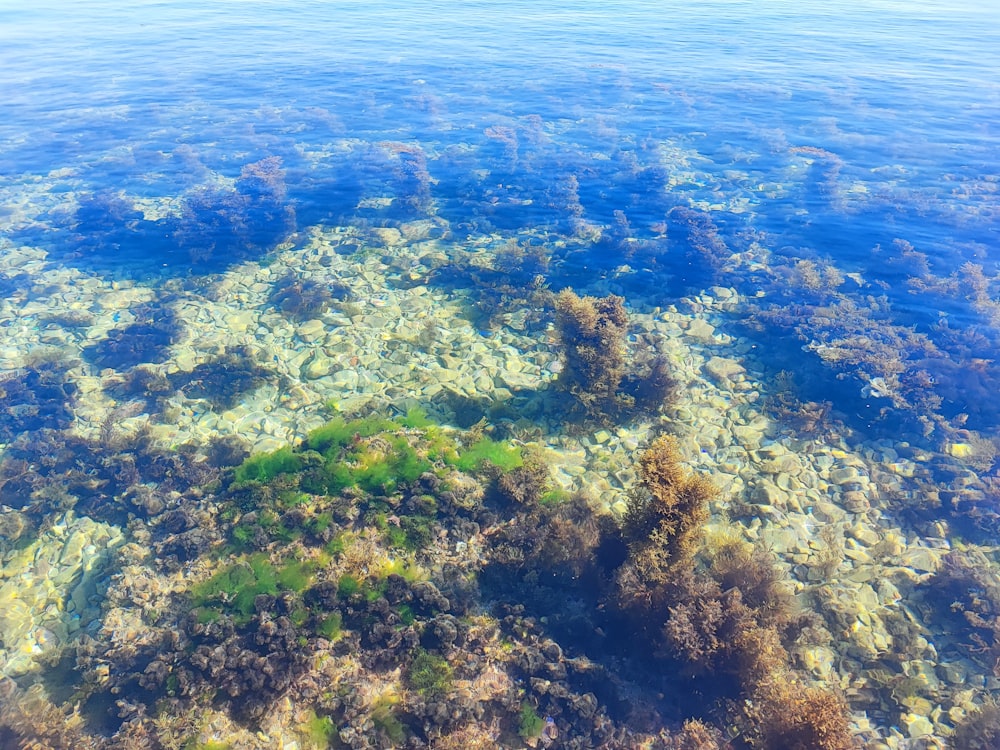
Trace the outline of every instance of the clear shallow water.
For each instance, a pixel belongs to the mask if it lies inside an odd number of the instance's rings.
[[[60,306],[59,285],[136,290],[130,304],[85,302],[94,318],[77,322],[67,350],[91,379],[105,366],[125,372],[138,361],[173,367],[177,353],[121,363],[86,349],[153,296],[183,293],[217,303],[239,261],[267,264],[283,249],[276,268],[312,269],[316,232],[352,232],[361,251],[337,250],[336,277],[348,280],[374,255],[384,257],[390,287],[404,288],[408,272],[438,293],[483,307],[510,293],[503,280],[446,262],[469,250],[484,257],[511,241],[545,249],[544,281],[552,290],[624,294],[635,315],[653,315],[672,305],[737,337],[764,397],[780,395],[780,371],[794,372],[795,389],[768,416],[793,426],[828,413],[830,428],[807,437],[840,450],[888,446],[928,469],[895,489],[908,498],[943,497],[904,509],[883,490],[876,527],[926,538],[937,517],[988,552],[996,541],[997,335],[1000,87],[1000,13],[981,4],[718,2],[699,5],[622,2],[584,9],[558,3],[465,3],[449,9],[424,4],[231,2],[214,4],[142,3],[126,9],[102,3],[1,5],[0,246],[8,305],[5,368],[14,373],[56,340],[47,333]],[[931,743],[905,723],[923,707],[847,692],[854,711],[870,711],[879,735]],[[487,339],[516,330],[472,314],[469,335]],[[701,298],[708,287],[731,289],[741,304],[719,311]],[[102,380],[92,413],[123,397]],[[996,688],[980,661],[977,702]],[[919,696],[949,708],[953,687]],[[531,273],[517,268],[508,286],[529,286]],[[916,668],[901,656],[891,663],[896,677]],[[544,320],[524,335],[544,342]],[[13,425],[23,425],[23,404],[14,403]],[[400,241],[384,240],[386,229],[402,229]],[[47,424],[66,421],[54,405]],[[41,395],[57,400],[59,388],[46,386]]]

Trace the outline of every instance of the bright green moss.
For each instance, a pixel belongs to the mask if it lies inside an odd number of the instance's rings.
[[[259,552],[242,558],[220,570],[207,580],[194,585],[190,592],[191,602],[200,622],[211,622],[223,614],[231,615],[237,624],[246,624],[253,614],[256,597],[262,595],[276,595],[281,591],[302,592],[310,585],[314,571],[313,563],[289,559],[277,566],[271,563],[266,553]]]
[[[309,610],[304,607],[297,607],[289,613],[289,620],[297,627],[301,627],[307,623],[310,615]]]
[[[539,500],[540,503],[544,505],[556,505],[567,501],[573,496],[570,492],[560,489],[554,489],[543,493]]]
[[[420,457],[404,436],[387,436],[377,444],[363,443],[328,453],[325,463],[319,471],[309,472],[302,482],[303,489],[318,494],[334,495],[349,487],[357,487],[371,494],[388,494],[394,491],[400,482],[409,483],[416,481],[423,472],[431,468],[430,462]]]
[[[320,620],[316,628],[317,635],[332,641],[336,640],[341,636],[342,616],[338,613],[334,613]]]
[[[310,449],[326,455],[331,449],[345,447],[357,437],[365,438],[384,432],[390,432],[398,428],[397,424],[389,420],[377,417],[370,417],[365,419],[348,421],[338,417],[325,425],[314,430],[307,436],[306,445]]]
[[[298,472],[302,467],[301,459],[293,453],[291,447],[286,446],[273,452],[257,454],[248,458],[235,471],[235,481],[239,483],[248,482],[268,483],[281,474],[289,474]]]
[[[279,590],[274,568],[264,553],[257,553],[224,568],[205,581],[194,585],[191,590],[191,599],[195,609],[202,608],[224,612],[232,615],[239,623],[248,621],[254,610],[254,602],[257,596],[262,594],[275,595]]]
[[[400,618],[401,623],[406,626],[412,625],[415,621],[416,617],[412,607],[406,604],[402,604],[397,607],[397,612]]]
[[[289,560],[277,571],[276,580],[278,585],[281,589],[301,593],[310,585],[314,572],[314,567],[310,562],[294,560]]]
[[[528,702],[524,702],[519,713],[519,735],[526,740],[539,737],[545,726],[545,721]]]
[[[424,432],[423,441],[428,458],[433,461],[440,461],[453,465],[458,459],[458,452],[454,441],[449,437],[438,427],[429,427]]]
[[[452,668],[443,657],[421,650],[416,655],[406,673],[407,684],[413,689],[423,694],[441,695],[448,692],[452,685]]]
[[[354,576],[345,574],[338,580],[338,596],[345,599],[350,597],[359,592],[361,588],[360,581]]]
[[[335,559],[339,558],[343,553],[347,547],[347,536],[342,532],[336,535],[328,542],[323,546],[323,551]]]
[[[423,580],[427,577],[426,572],[417,565],[411,560],[401,557],[395,557],[388,560],[383,564],[378,572],[379,580],[384,580],[393,575],[398,575],[411,584],[419,580]]]
[[[482,468],[487,462],[504,471],[510,471],[521,466],[523,462],[520,450],[511,446],[506,443],[494,441],[488,438],[483,438],[470,446],[460,450],[457,459],[452,463],[460,470],[466,472],[473,472]]]
[[[318,716],[311,711],[309,716],[299,727],[298,732],[302,741],[302,747],[308,750],[324,750],[338,739],[338,733],[334,722],[330,716]]]
[[[426,410],[418,406],[408,410],[405,416],[399,419],[399,423],[405,427],[413,429],[424,429],[433,426],[433,422],[428,417]]]
[[[253,525],[238,525],[233,529],[232,534],[233,543],[237,549],[244,549],[249,546],[255,536],[255,531]]]
[[[400,480],[410,483],[416,481],[426,471],[430,468],[430,463],[419,457],[415,450],[404,437],[400,436],[391,440],[393,456],[392,467]]]

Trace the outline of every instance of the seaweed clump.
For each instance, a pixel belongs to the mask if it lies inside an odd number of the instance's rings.
[[[789,596],[781,589],[781,578],[768,554],[742,541],[728,540],[714,548],[702,542],[704,524],[708,519],[707,501],[717,492],[709,479],[688,473],[681,463],[678,445],[672,437],[659,436],[639,458],[639,485],[630,497],[620,531],[629,555],[616,574],[615,601],[654,657],[679,664],[684,675],[707,679],[702,690],[717,690],[719,675],[732,675],[742,703],[727,695],[734,708],[731,718],[754,743],[766,748],[843,750],[853,746],[847,719],[846,703],[835,692],[801,685],[791,668],[791,659],[783,643],[785,630],[793,623]]]
[[[294,231],[296,224],[295,212],[287,199],[287,187],[280,157],[271,156],[244,166],[233,185],[203,186],[187,195],[182,202],[182,214],[173,233],[179,246],[187,250],[192,261],[210,262],[215,265],[248,258],[270,249]]]
[[[980,551],[971,550],[953,551],[943,557],[940,568],[921,586],[924,602],[932,616],[940,622],[944,630],[959,636],[967,656],[978,663],[987,672],[1000,677],[1000,580],[994,571],[996,563]]]
[[[129,325],[111,330],[105,339],[84,348],[83,357],[101,369],[108,368],[124,371],[143,363],[157,364],[166,361],[169,355],[169,347],[178,341],[181,328],[175,312],[171,309],[160,305],[143,305],[133,310],[134,321]]]
[[[631,560],[643,577],[651,581],[664,581],[671,572],[689,561],[695,550],[704,526],[709,516],[707,502],[718,492],[710,480],[702,476],[687,473],[681,463],[677,440],[669,436],[660,436],[642,453],[639,460],[639,486],[630,493],[622,525],[623,534],[629,547]]]
[[[66,380],[65,370],[52,363],[43,363],[0,376],[0,443],[8,443],[18,435],[45,429],[65,429],[73,418],[69,406],[77,387]]]
[[[962,750],[989,750],[1000,746],[1000,706],[992,702],[984,705],[969,715],[957,728],[952,738],[952,747]]]
[[[627,339],[629,322],[623,298],[615,295],[599,298],[589,296],[579,297],[570,289],[565,289],[556,296],[556,322],[561,344],[563,368],[558,380],[559,387],[573,397],[577,410],[583,417],[602,421],[620,419],[633,414],[658,411],[670,400],[677,386],[663,357],[659,356],[642,361],[629,357]]]
[[[273,285],[269,298],[269,306],[279,310],[290,319],[300,322],[321,317],[337,301],[350,301],[352,294],[348,286],[340,282],[321,282],[311,279],[302,279],[290,271]]]
[[[249,347],[232,347],[213,359],[198,365],[191,372],[178,372],[167,376],[170,384],[189,398],[206,399],[223,408],[232,408],[246,395],[267,382],[276,381],[275,373],[259,364]]]
[[[846,724],[838,697],[796,682],[777,626],[785,616],[776,575],[765,553],[733,542],[700,556],[698,547],[710,485],[682,469],[677,445],[662,437],[640,458],[640,495],[622,527],[581,497],[554,493],[541,456],[472,435],[452,436],[414,412],[403,419],[336,420],[310,433],[300,444],[249,458],[214,484],[215,502],[205,507],[204,524],[218,529],[226,542],[191,563],[196,582],[185,592],[165,591],[140,606],[124,576],[109,583],[107,614],[95,640],[83,639],[76,655],[85,710],[110,710],[106,732],[115,740],[173,732],[175,737],[191,736],[190,717],[226,713],[249,733],[271,724],[292,705],[299,730],[346,748],[431,747],[636,747],[719,749],[725,745],[721,730],[705,722],[705,704],[731,705],[726,721],[738,726],[749,747],[843,750]],[[120,628],[123,609],[142,607],[147,617],[139,635]],[[656,575],[627,577],[639,560],[650,560]],[[620,593],[627,582],[638,586],[634,598]],[[456,468],[464,454],[470,474]],[[738,676],[719,685],[718,674]]]

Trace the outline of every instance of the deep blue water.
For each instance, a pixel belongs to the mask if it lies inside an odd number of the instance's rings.
[[[996,333],[988,315],[939,283],[971,261],[990,279],[996,272],[998,150],[1000,13],[977,3],[614,3],[582,9],[561,3],[465,3],[455,6],[352,2],[283,4],[234,2],[213,4],[144,3],[125,8],[99,3],[5,6],[0,45],[5,110],[0,129],[0,163],[8,204],[23,200],[18,185],[34,185],[29,203],[10,213],[5,232],[12,242],[43,247],[52,258],[115,275],[186,274],[221,270],[234,260],[260,256],[289,232],[320,224],[395,224],[433,213],[448,221],[457,236],[573,233],[581,222],[611,229],[624,217],[630,239],[647,242],[642,258],[625,257],[614,231],[556,263],[549,284],[584,286],[626,261],[636,270],[624,283],[681,294],[712,283],[732,284],[748,295],[774,290],[776,305],[796,301],[779,272],[705,269],[677,226],[677,207],[713,208],[707,214],[728,252],[745,253],[755,240],[788,267],[802,259],[830,261],[844,274],[858,273],[864,288],[839,294],[889,297],[893,323],[927,332],[946,314],[953,327],[983,327],[990,342]],[[244,227],[218,219],[219,180],[235,180],[245,165],[276,156],[284,173],[281,200],[296,220],[276,224],[258,201]],[[166,215],[142,217],[132,205],[139,198],[170,205]],[[363,200],[397,196],[390,209],[357,208]],[[902,257],[901,240],[919,255]]]
[[[745,301],[731,325],[774,353],[771,371],[796,370],[802,401],[829,401],[859,441],[884,436],[935,448],[972,439],[999,440],[1000,336],[1000,7],[987,2],[720,0],[696,3],[641,0],[435,3],[394,1],[34,2],[0,1],[0,260],[16,246],[41,247],[53,264],[156,286],[170,279],[207,276],[242,260],[263,260],[283,240],[301,248],[312,226],[396,227],[429,217],[442,221],[452,243],[501,246],[508,240],[543,246],[552,254],[546,281],[551,288],[602,289],[610,277],[637,310],[664,307],[714,285],[735,288]],[[18,269],[3,261],[0,289],[18,290]],[[443,269],[434,281],[448,291],[470,282]],[[984,528],[997,532],[995,494]],[[997,466],[979,467],[995,481]]]

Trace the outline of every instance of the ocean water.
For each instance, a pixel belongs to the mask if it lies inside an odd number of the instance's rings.
[[[164,632],[185,629],[187,580],[206,580],[224,563],[240,521],[225,511],[225,440],[257,453],[297,442],[332,416],[428,414],[433,421],[545,449],[553,488],[587,494],[592,507],[621,515],[636,484],[636,456],[660,432],[675,435],[685,465],[717,483],[706,538],[735,537],[769,551],[799,614],[781,631],[794,679],[840,696],[859,747],[957,747],[996,726],[1000,649],[1000,441],[1000,253],[1000,8],[977,2],[560,2],[136,2],[124,6],[95,0],[70,4],[0,2],[0,323],[0,504],[0,686],[0,741],[148,747],[433,746],[589,747],[665,740],[693,717],[719,728],[718,745],[784,747],[757,717],[731,732],[733,699],[765,701],[759,685],[729,694],[720,661],[701,674],[677,652],[663,662],[699,680],[693,704],[678,685],[632,671],[622,647],[582,636],[568,622],[587,597],[574,589],[513,592],[494,581],[482,599],[515,606],[576,665],[589,658],[643,696],[633,714],[571,666],[568,692],[595,697],[598,715],[540,689],[524,666],[495,668],[522,681],[490,692],[455,653],[494,654],[472,624],[455,652],[425,636],[421,653],[446,659],[487,707],[476,714],[455,693],[415,687],[413,651],[352,673],[336,654],[328,671],[290,668],[290,679],[253,690],[227,676],[261,669],[257,661],[192,671],[183,656],[225,638],[200,631],[167,648]],[[628,366],[646,378],[651,355],[670,363],[677,385],[671,403],[642,412],[592,414],[566,394],[565,330],[553,294],[569,287],[581,296],[622,296]],[[452,721],[410,705],[416,694],[459,706]],[[45,710],[68,728],[46,737],[23,716]],[[302,685],[318,675],[346,686],[335,700]],[[600,623],[618,642],[629,639],[627,606],[621,619]],[[392,647],[370,641],[348,613],[345,628],[371,652]],[[391,502],[378,510],[382,532],[406,515]],[[65,717],[82,705],[83,730]]]

